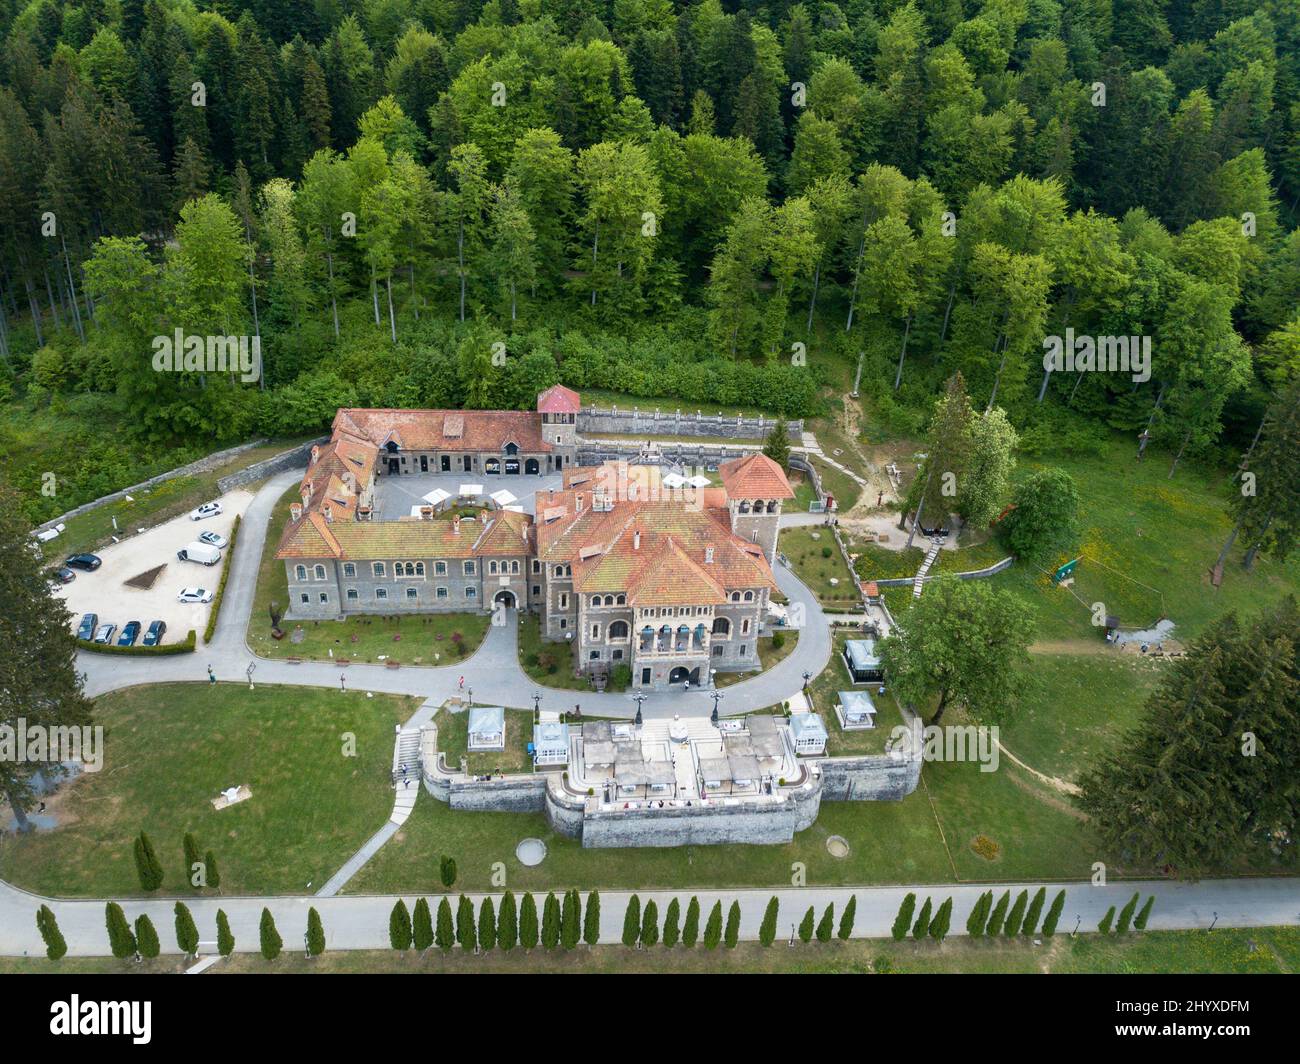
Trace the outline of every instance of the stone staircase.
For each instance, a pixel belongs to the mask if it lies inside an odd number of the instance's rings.
[[[921,596],[925,577],[938,555],[943,543],[943,537],[936,536],[931,541],[930,547],[917,574],[914,579],[913,590],[913,597],[918,600]]]
[[[421,732],[417,727],[398,730],[395,745],[393,763],[393,778],[395,790],[395,799],[390,821],[399,826],[405,822],[414,806],[419,792],[421,777]]]

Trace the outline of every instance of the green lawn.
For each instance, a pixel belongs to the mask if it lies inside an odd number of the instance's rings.
[[[588,675],[575,673],[573,667],[573,650],[569,644],[544,640],[541,634],[541,621],[538,615],[530,612],[521,616],[518,643],[519,662],[525,673],[538,684],[556,689],[581,692],[595,690]],[[627,682],[619,683],[612,672],[606,686],[606,691],[617,692],[626,690]],[[623,679],[629,682],[626,674]]]
[[[287,489],[273,511],[260,564],[257,586],[246,635],[249,646],[258,656],[277,658],[353,660],[362,662],[395,661],[405,665],[446,665],[472,654],[483,641],[491,621],[490,613],[436,613],[393,616],[367,615],[351,616],[341,621],[281,622],[287,636],[277,641],[271,634],[269,607],[275,601],[282,611],[288,601],[287,578],[284,563],[274,557],[284,528],[289,520],[289,504],[299,496],[297,484]],[[296,628],[302,632],[301,642],[293,642],[292,634]]]
[[[857,633],[840,631],[834,634],[832,640],[832,656],[827,666],[809,685],[809,693],[813,706],[820,715],[828,731],[827,754],[833,756],[884,754],[886,742],[894,728],[903,724],[903,716],[891,694],[878,695],[875,684],[855,687],[852,683],[842,656],[843,647],[849,639],[860,638]],[[843,731],[840,726],[835,711],[839,690],[868,690],[878,709],[875,729]]]
[[[813,458],[811,463],[817,468],[821,481],[823,491],[832,494],[836,499],[838,512],[846,512],[855,505],[862,490],[862,486],[841,471]],[[852,469],[855,462],[854,456],[847,453],[835,460]]]
[[[496,771],[515,773],[531,771],[532,762],[527,753],[527,744],[532,740],[533,714],[531,710],[506,710],[506,741],[504,751],[468,753],[468,711],[453,713],[447,708],[442,708],[433,719],[438,729],[438,748],[445,756],[448,767],[458,770],[462,756],[467,758],[467,771],[472,774],[484,774]]]
[[[770,669],[791,653],[797,645],[799,634],[798,629],[788,629],[774,628],[758,639],[758,648],[760,667],[753,670],[733,672],[717,672],[714,678],[715,687],[725,687],[755,676],[761,672]]]
[[[390,777],[394,725],[412,715],[421,699],[332,690],[233,684],[169,684],[131,688],[103,696],[96,701],[95,722],[105,727],[103,771],[82,776],[50,802],[62,825],[51,832],[0,836],[0,878],[35,892],[64,896],[140,894],[132,852],[134,838],[142,829],[149,835],[165,871],[164,892],[184,891],[182,836],[193,831],[203,851],[212,850],[220,873],[222,893],[311,893],[379,828],[392,810]],[[247,784],[252,797],[219,812],[210,803],[223,789]]]
[[[783,529],[779,534],[778,548],[789,559],[795,573],[814,593],[822,605],[837,607],[855,607],[861,604],[853,579],[836,545],[830,529],[822,526],[802,526]],[[834,585],[830,583],[833,578],[839,582]]]

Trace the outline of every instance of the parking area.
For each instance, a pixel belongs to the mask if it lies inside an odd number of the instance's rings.
[[[114,642],[127,622],[141,621],[142,631],[154,620],[163,620],[168,625],[163,643],[181,642],[191,628],[201,635],[206,626],[211,604],[181,604],[176,597],[183,587],[200,587],[215,591],[223,566],[228,563],[228,550],[223,550],[221,563],[211,566],[177,560],[176,553],[204,531],[214,531],[228,540],[236,515],[242,514],[254,496],[250,491],[238,490],[219,497],[224,512],[215,517],[193,522],[186,514],[131,536],[96,552],[104,563],[95,572],[76,571],[76,579],[70,584],[56,586],[55,594],[65,600],[76,625],[85,612],[97,613],[100,622],[117,624]],[[148,588],[133,587],[126,583],[159,566],[164,566]],[[64,559],[56,540],[43,545],[44,556],[53,566]]]
[[[382,476],[376,481],[375,506],[377,519],[388,521],[410,516],[412,508],[428,504],[423,497],[435,489],[440,489],[456,497],[462,484],[480,485],[486,496],[504,489],[516,497],[512,505],[518,505],[530,514],[535,514],[535,495],[538,491],[558,489],[562,486],[562,475],[556,474],[547,476],[507,475],[482,475],[469,473]]]

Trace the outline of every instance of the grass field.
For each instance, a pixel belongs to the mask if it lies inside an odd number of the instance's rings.
[[[528,772],[532,770],[532,762],[527,753],[527,743],[532,740],[533,715],[531,710],[505,710],[506,732],[505,750],[500,751],[468,753],[468,711],[453,713],[445,707],[436,714],[434,721],[438,729],[438,750],[445,755],[447,764],[454,770],[458,770],[462,756],[467,759],[467,770],[472,775],[486,774],[499,770],[506,773]]]
[[[301,642],[294,642],[290,634],[278,641],[271,634],[269,607],[274,601],[283,612],[288,600],[287,577],[283,562],[274,557],[285,526],[289,521],[289,504],[299,496],[297,484],[286,490],[274,510],[268,526],[247,633],[248,646],[258,655],[269,658],[332,659],[371,662],[390,659],[405,665],[448,664],[474,653],[486,634],[492,616],[486,613],[413,614],[402,616],[351,616],[341,621],[282,622],[282,629],[291,634],[297,626],[302,632]]]
[[[855,607],[861,604],[853,579],[829,529],[821,526],[799,526],[784,529],[779,534],[778,548],[790,561],[795,573],[814,593],[822,605],[834,607]],[[837,584],[830,584],[833,578]]]
[[[837,632],[832,638],[832,655],[826,669],[809,684],[809,693],[813,706],[820,715],[828,733],[827,754],[831,756],[869,755],[884,753],[886,742],[894,728],[903,724],[903,716],[891,694],[877,695],[876,685],[859,686],[855,689],[868,691],[877,707],[876,728],[868,730],[841,730],[835,711],[839,691],[854,689],[842,656],[844,645],[849,639],[858,637],[855,632]]]
[[[716,687],[726,687],[757,675],[762,671],[770,669],[790,654],[798,646],[799,630],[791,628],[771,628],[757,640],[757,646],[760,662],[759,669],[736,672],[717,672],[713,679]],[[777,645],[777,636],[780,636],[780,645]]]
[[[1063,931],[1035,946],[1032,940],[949,938],[942,943],[870,939],[764,947],[748,941],[732,949],[685,948],[634,950],[612,945],[565,950],[495,950],[477,955],[458,949],[422,953],[372,950],[331,952],[309,959],[299,952],[286,952],[270,963],[257,954],[237,954],[213,967],[207,974],[329,974],[374,973],[470,974],[480,973],[561,974],[707,973],[864,974],[986,973],[991,974],[1294,974],[1300,971],[1300,929],[1289,927],[1144,932],[1125,935],[1080,934],[1072,938]],[[65,958],[55,963],[41,958],[0,958],[0,974],[152,974],[184,971],[182,958],[164,957],[138,964],[107,958]]]
[[[170,684],[121,690],[97,699],[94,721],[104,727],[104,768],[67,785],[49,804],[62,825],[55,830],[22,836],[0,835],[0,878],[32,891],[61,896],[141,894],[131,847],[140,831],[148,833],[165,871],[163,891],[184,891],[182,836],[193,831],[202,851],[212,850],[220,873],[222,893],[310,893],[309,884],[321,885],[388,818],[392,803],[390,776],[394,725],[412,715],[421,699],[332,690],[231,684]],[[252,797],[219,812],[210,803],[222,789],[248,784]]]

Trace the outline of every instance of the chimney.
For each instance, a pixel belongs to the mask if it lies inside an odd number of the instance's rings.
[[[452,532],[455,536],[460,534],[460,519],[458,515],[452,519]]]
[[[332,512],[332,507],[327,504],[322,508],[324,517],[327,523],[332,523],[333,519]]]
[[[311,461],[313,465],[319,460],[320,447],[317,445],[313,445],[311,449]]]
[[[641,534],[639,530],[633,532],[633,550],[639,550],[640,544]]]
[[[712,564],[714,561],[714,545],[708,545],[705,547],[704,560],[706,564]]]
[[[290,503],[290,509],[291,521],[296,522],[301,519],[303,511],[303,504],[300,502]]]
[[[584,494],[580,492],[576,494],[575,512],[580,513],[584,510]]]

